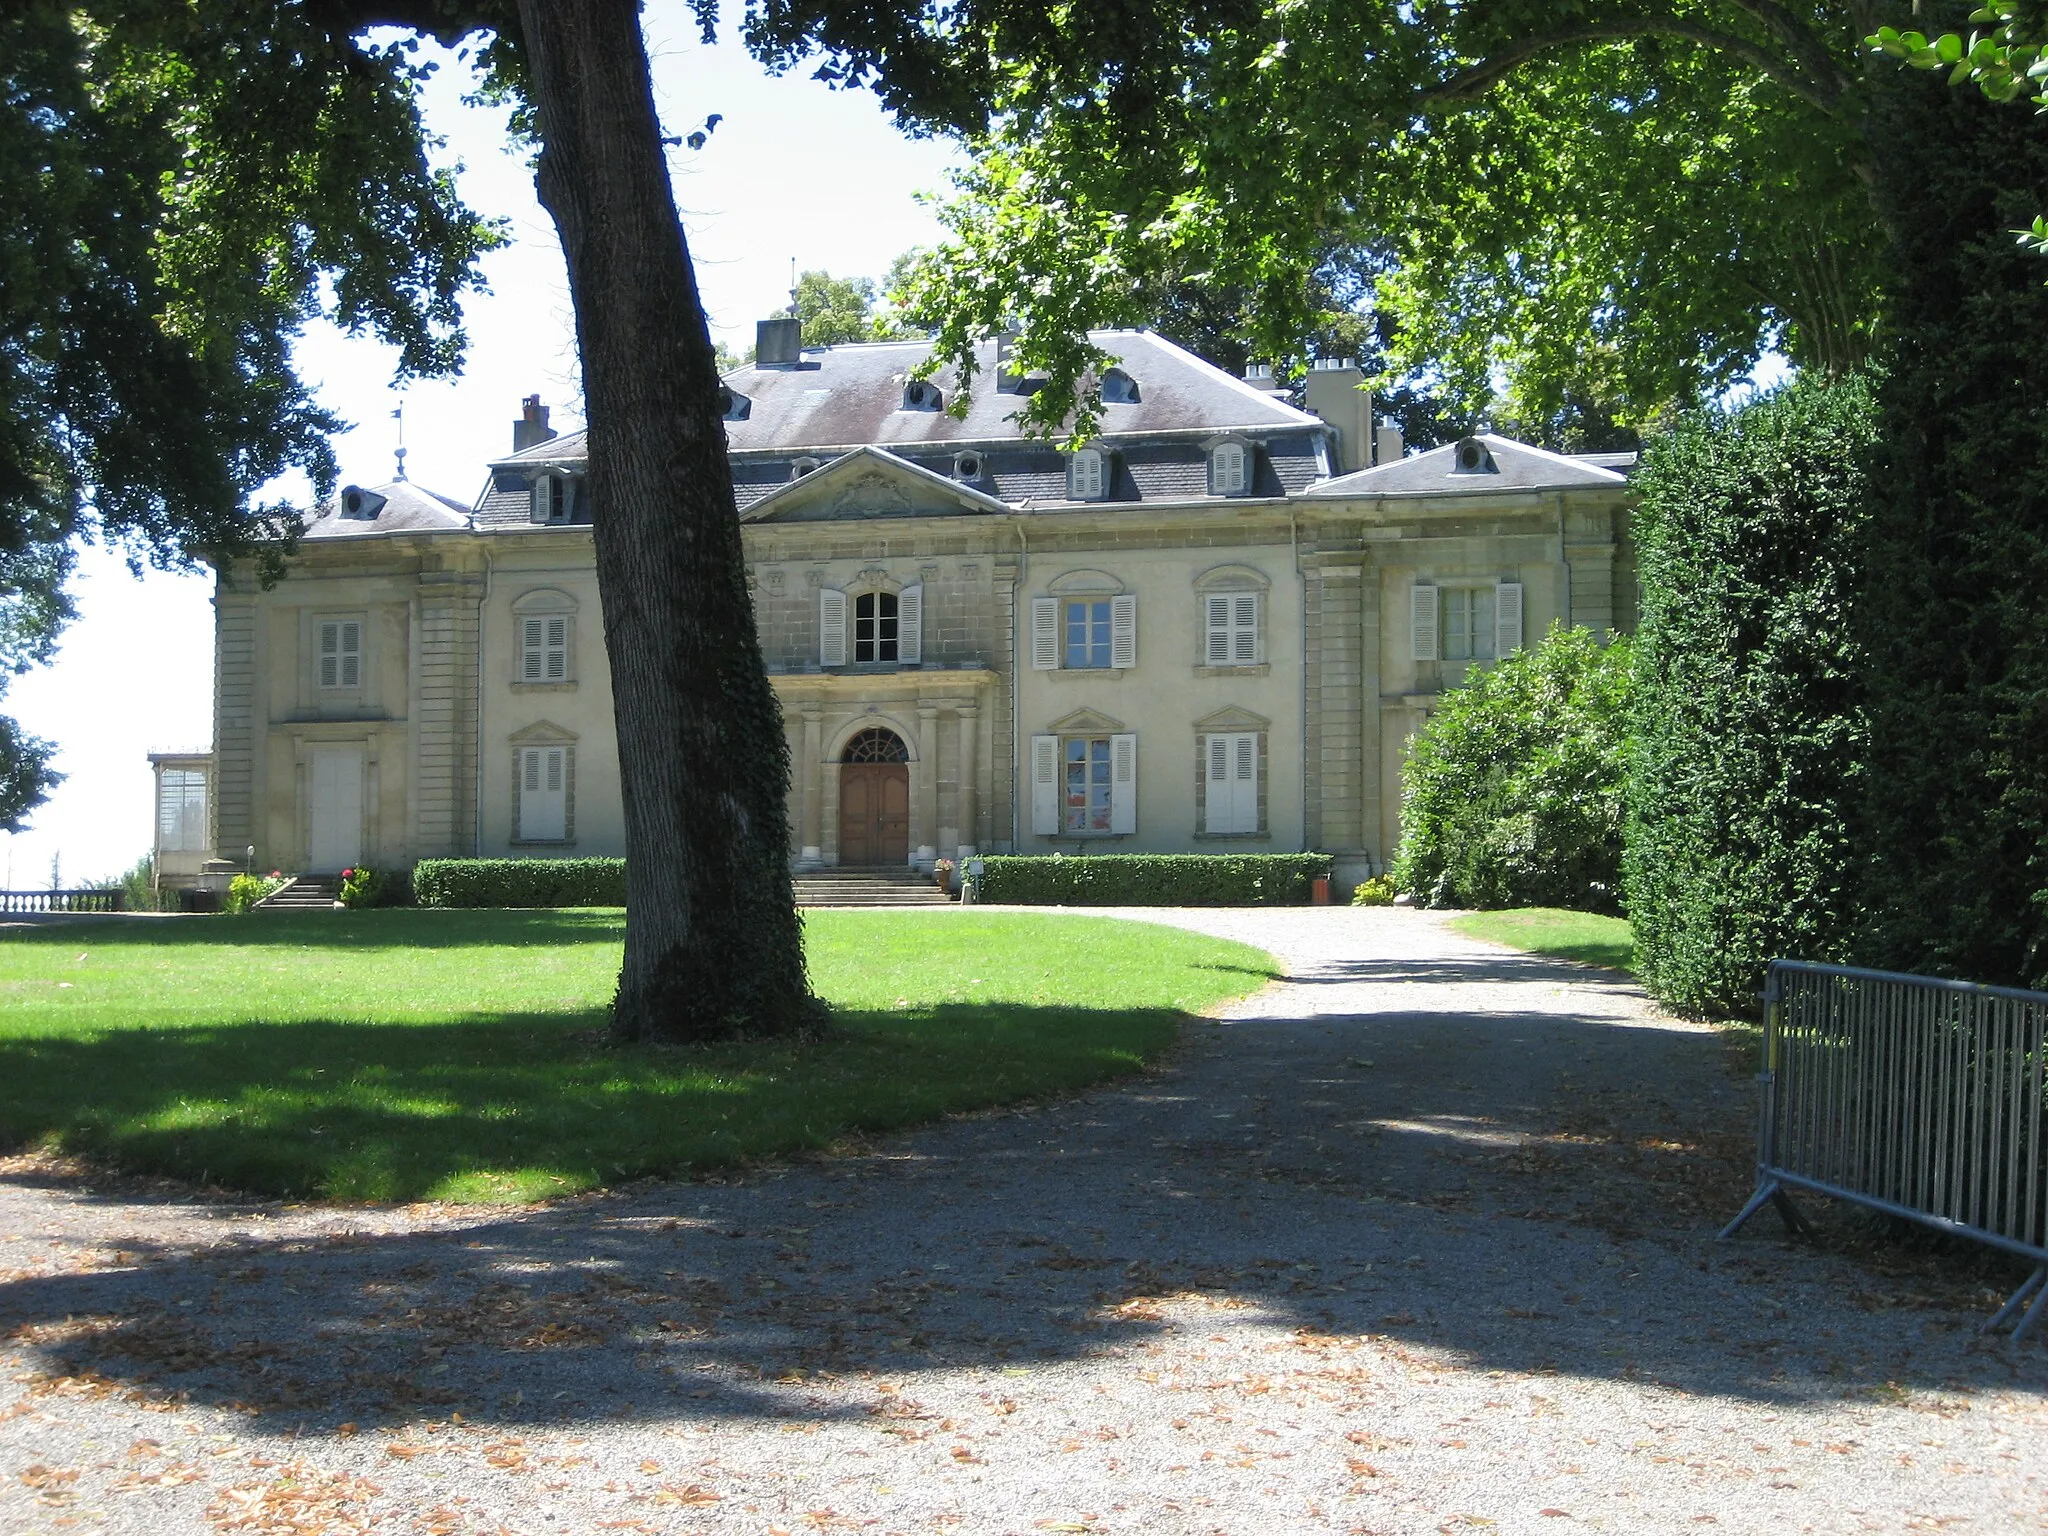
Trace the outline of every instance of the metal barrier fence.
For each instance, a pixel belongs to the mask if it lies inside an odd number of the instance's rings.
[[[1806,1227],[1786,1192],[1796,1188],[1821,1193],[1997,1247],[2035,1261],[2034,1271],[1988,1323],[1987,1330],[2016,1320],[2012,1336],[2022,1339],[2048,1311],[2048,994],[1806,962],[1774,961],[1768,978],[1756,1193],[1720,1236],[1727,1239],[1768,1203],[1795,1230]]]
[[[124,910],[124,893],[119,889],[77,890],[0,891],[0,913],[93,912],[118,912]]]

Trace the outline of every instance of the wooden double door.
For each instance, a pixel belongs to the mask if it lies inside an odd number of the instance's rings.
[[[907,865],[909,861],[909,776],[907,763],[842,763],[841,767],[839,858],[840,865]]]

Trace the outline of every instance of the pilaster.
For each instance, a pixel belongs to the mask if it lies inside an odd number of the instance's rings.
[[[414,723],[418,841],[415,857],[459,856],[475,852],[479,617],[484,584],[481,574],[461,571],[427,571],[419,576],[418,703]]]

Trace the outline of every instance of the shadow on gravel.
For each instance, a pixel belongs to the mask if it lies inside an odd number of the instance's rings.
[[[1392,1014],[1199,1026],[1172,1072],[1041,1112],[1008,1111],[726,1182],[666,1185],[427,1233],[235,1242],[193,1253],[152,1252],[138,1242],[109,1269],[0,1283],[0,1335],[28,1354],[31,1398],[134,1394],[242,1410],[268,1429],[309,1434],[452,1413],[484,1425],[819,1418],[879,1412],[919,1436],[915,1379],[929,1370],[1015,1370],[1121,1351],[1258,1323],[1282,1346],[1367,1336],[1398,1357],[1439,1367],[1658,1384],[1674,1391],[1778,1402],[2048,1383],[2048,1350],[2015,1356],[1974,1340],[1976,1289],[1909,1266],[1887,1275],[1760,1234],[1724,1248],[1711,1234],[1747,1191],[1748,1095],[1711,1034],[1622,1028],[1553,1014]],[[898,1399],[850,1408],[834,1383],[871,1374],[903,1385]]]

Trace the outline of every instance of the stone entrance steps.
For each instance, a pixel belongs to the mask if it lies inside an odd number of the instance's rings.
[[[286,885],[257,904],[258,909],[269,911],[333,911],[339,898],[340,880],[334,877],[296,876]]]
[[[792,877],[798,906],[823,907],[846,907],[950,904],[952,898],[938,888],[933,878],[904,867],[822,869],[802,872]]]

